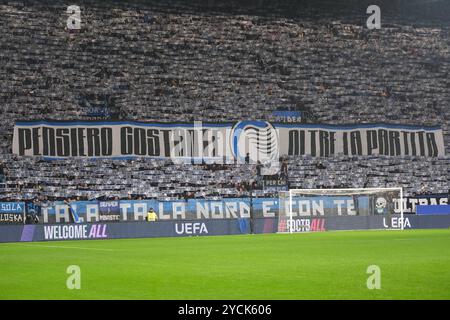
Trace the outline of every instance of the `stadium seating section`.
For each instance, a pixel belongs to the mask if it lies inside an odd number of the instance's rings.
[[[0,200],[31,199],[37,197],[90,199],[102,195],[125,198],[130,194],[161,199],[192,197],[209,198],[246,196],[247,192],[241,186],[255,177],[256,169],[253,165],[176,165],[164,160],[149,159],[92,161],[79,159],[50,161],[11,155],[13,123],[18,120],[51,119],[55,120],[126,119],[145,121],[234,121],[255,119],[272,120],[273,110],[299,109],[307,111],[314,121],[336,124],[377,122],[442,126],[448,155],[450,148],[450,21],[425,21],[420,24],[392,14],[383,17],[383,28],[372,31],[365,27],[365,11],[340,16],[338,11],[332,15],[317,15],[317,8],[299,4],[288,10],[271,5],[256,8],[251,15],[240,9],[218,5],[207,10],[200,10],[198,6],[209,1],[122,2],[92,1],[81,4],[83,25],[79,32],[69,32],[66,27],[66,2],[54,1],[48,3],[13,1],[1,3],[0,65]],[[373,156],[349,158],[338,156],[331,158],[292,157],[288,159],[288,179],[292,188],[404,186],[407,194],[445,192],[450,189],[450,156],[432,159],[419,157],[395,158]],[[269,192],[255,190],[254,196],[270,196]]]

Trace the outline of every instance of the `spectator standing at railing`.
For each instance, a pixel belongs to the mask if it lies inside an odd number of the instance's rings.
[[[64,199],[64,203],[68,206],[69,213],[72,221],[75,223],[81,222],[79,220],[79,218],[76,212],[73,208],[71,204],[72,200],[70,199]]]
[[[282,176],[286,178],[288,177],[288,160],[286,159],[282,159],[281,168],[281,176]]]
[[[38,199],[35,199],[31,202],[27,203],[26,210],[26,218],[25,223],[28,224],[39,223],[40,209],[41,208]]]
[[[0,163],[0,182],[3,182],[4,180],[4,174],[3,163]]]
[[[248,164],[250,163],[250,155],[248,152],[245,157],[245,163]]]
[[[150,209],[147,214],[146,220],[148,221],[146,222],[153,222],[157,220],[157,215],[153,209],[154,208],[150,208]]]

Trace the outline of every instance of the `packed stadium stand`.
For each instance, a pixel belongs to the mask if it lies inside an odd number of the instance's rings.
[[[244,186],[255,179],[257,169],[252,164],[206,165],[181,165],[158,159],[107,160],[92,161],[83,159],[50,161],[13,155],[11,149],[14,121],[44,119],[62,120],[123,119],[166,122],[181,121],[206,121],[273,120],[273,110],[301,110],[307,112],[314,122],[337,124],[360,123],[386,123],[443,126],[447,155],[450,151],[450,18],[441,12],[417,23],[414,17],[422,9],[411,0],[406,14],[401,0],[389,5],[380,30],[368,30],[365,26],[367,5],[340,7],[318,16],[321,6],[333,5],[331,1],[310,2],[300,1],[245,1],[245,5],[238,6],[236,1],[79,1],[82,12],[82,29],[76,32],[66,30],[67,3],[62,1],[1,1],[0,66],[0,198],[9,200],[43,198],[53,199],[70,198],[90,199],[104,195],[122,198],[139,196],[156,199],[239,197],[251,192]],[[450,159],[448,155],[440,158],[371,156],[347,158],[339,155],[331,158],[288,157],[288,180],[292,188],[367,187],[404,186],[406,194],[444,192],[450,190]],[[254,196],[267,196],[270,191],[252,190]],[[250,15],[245,8],[253,8]]]

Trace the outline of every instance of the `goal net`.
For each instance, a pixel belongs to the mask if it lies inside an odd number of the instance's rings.
[[[279,193],[279,203],[278,232],[283,233],[334,230],[392,229],[403,229],[403,193],[402,188],[362,188],[358,189],[292,189],[288,191]]]

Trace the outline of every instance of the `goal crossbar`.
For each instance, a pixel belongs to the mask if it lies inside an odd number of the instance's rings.
[[[334,196],[336,195],[347,196],[356,195],[354,194],[362,195],[377,194],[375,193],[399,191],[399,205],[401,220],[401,230],[405,229],[404,228],[403,217],[404,217],[403,202],[403,187],[383,187],[381,188],[344,188],[322,189],[289,189],[289,219],[292,226],[293,218],[293,194],[312,195]],[[293,233],[292,228],[290,228],[289,233]]]

